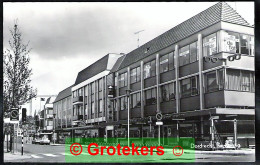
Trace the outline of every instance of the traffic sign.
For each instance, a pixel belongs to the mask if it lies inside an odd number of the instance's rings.
[[[12,108],[11,110],[10,117],[10,121],[19,121],[19,109],[17,108]]]
[[[157,124],[155,125],[163,125],[163,122],[159,121],[155,123]]]
[[[156,116],[157,121],[158,120],[162,120],[162,116],[163,117],[161,113],[157,113]]]

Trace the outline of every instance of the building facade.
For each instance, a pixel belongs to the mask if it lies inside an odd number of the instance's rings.
[[[72,97],[71,90],[72,86],[70,86],[59,93],[54,102],[54,115],[55,117],[53,118],[55,127],[54,133],[55,131],[56,142],[63,143],[65,142],[65,138],[67,137],[71,137],[72,136],[70,128],[72,127]]]
[[[203,11],[129,53],[117,57],[112,60],[110,69],[106,69],[106,73],[102,74],[104,69],[98,64],[100,60],[78,74],[77,80],[71,90],[73,99],[73,119],[76,123],[74,129],[73,137],[127,137],[127,130],[128,108],[129,107],[130,137],[156,137],[160,136],[165,138],[170,137],[194,137],[199,145],[206,142],[216,146],[230,140],[236,145],[243,147],[248,147],[254,144],[255,133],[254,128],[255,102],[254,47],[254,28],[233,9],[228,4],[221,2]],[[162,125],[159,133],[156,121],[158,121],[158,114],[162,114]],[[170,141],[163,141],[164,144],[170,144]]]

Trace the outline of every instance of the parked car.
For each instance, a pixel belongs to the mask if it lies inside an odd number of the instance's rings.
[[[34,139],[33,141],[32,139],[32,144],[40,144],[40,139]]]
[[[50,140],[46,138],[42,138],[40,141],[40,144],[42,145],[46,144],[44,145],[50,145]]]

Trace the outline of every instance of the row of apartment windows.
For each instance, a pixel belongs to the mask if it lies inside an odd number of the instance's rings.
[[[254,37],[249,35],[236,33],[222,30],[212,34],[203,38],[203,56],[210,56],[220,52],[237,53],[249,55],[254,55]],[[192,63],[198,60],[198,50],[197,41],[196,41],[179,49],[179,65],[182,66]],[[170,70],[174,69],[174,51],[160,57],[160,73],[166,72]],[[155,59],[149,62],[144,64],[144,79],[155,76],[156,74],[156,64]],[[140,82],[140,67],[136,67],[130,71],[130,77],[131,83]],[[127,72],[119,75],[119,87],[123,87],[127,86]]]
[[[205,74],[205,86],[206,84],[205,92],[207,93],[222,90],[224,89],[231,90],[253,92],[255,91],[255,85],[254,74],[252,71],[248,71],[231,69],[226,69],[226,81],[225,78],[225,74],[224,69],[217,69],[219,70],[212,71]],[[199,93],[199,80],[198,76],[193,76],[180,81],[180,92],[181,98],[183,98],[198,95]],[[175,99],[176,89],[175,83],[168,83],[170,84],[160,85],[160,93],[159,97],[161,102],[166,102]],[[155,87],[151,89],[145,90],[145,105],[149,105],[156,104],[157,96],[157,92]],[[140,92],[131,95],[131,108],[141,107],[141,101]],[[127,97],[125,96],[120,98],[120,110],[124,110],[127,109]]]
[[[99,113],[103,112],[104,107],[103,100],[102,100],[105,96],[105,94],[103,94],[104,90],[104,82],[102,78],[94,82],[93,82],[88,85],[84,87],[85,91],[85,107],[84,111],[85,115],[91,115],[91,119],[92,117],[93,119],[95,110]],[[73,108],[73,114],[74,116],[79,115],[84,115],[83,112],[83,105],[74,105]],[[82,91],[84,89],[82,88],[81,88],[73,92],[75,92],[75,97],[78,96],[82,96],[83,94],[82,92],[81,95],[77,95],[78,91]],[[98,102],[97,105],[95,102]],[[87,111],[90,110],[90,112]],[[88,104],[89,102],[89,106]],[[96,104],[96,106],[94,105]]]

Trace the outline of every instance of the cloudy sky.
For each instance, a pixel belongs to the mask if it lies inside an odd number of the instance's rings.
[[[33,70],[32,81],[32,85],[37,88],[39,95],[48,94],[55,94],[74,83],[76,79],[77,73],[108,53],[127,53],[136,48],[137,48],[137,35],[133,34],[140,30],[145,30],[140,35],[140,46],[173,27],[198,13],[217,3],[215,2],[199,2],[195,3],[191,2],[185,2],[136,3],[55,3],[51,3],[4,3],[4,48],[8,48],[8,41],[10,37],[9,30],[13,25],[15,19],[17,19],[23,35],[24,42],[30,41],[30,46],[32,49],[30,66]],[[231,7],[236,8],[240,15],[246,19],[250,24],[254,24],[254,3],[244,2],[227,2]]]

